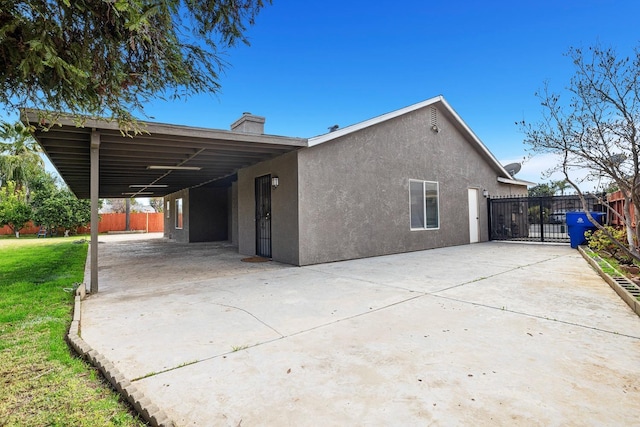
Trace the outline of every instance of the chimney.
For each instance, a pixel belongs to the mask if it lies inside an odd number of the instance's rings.
[[[235,132],[247,133],[252,134],[264,134],[264,129],[265,117],[256,116],[248,112],[244,112],[242,116],[237,120],[231,124],[231,130]]]

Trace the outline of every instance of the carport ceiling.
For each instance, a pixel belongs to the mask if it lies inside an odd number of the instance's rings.
[[[145,122],[139,122],[147,132],[131,137],[122,135],[116,122],[97,120],[88,120],[79,128],[72,118],[61,118],[47,130],[37,129],[35,136],[41,147],[72,191],[80,198],[90,198],[90,142],[93,129],[100,133],[99,164],[99,198],[146,197],[160,197],[182,189],[203,186],[213,186],[219,181],[236,173],[239,169],[307,146],[306,139],[246,133]],[[38,111],[24,110],[21,116],[23,123],[39,123]],[[197,170],[154,169],[153,166],[177,166],[201,168]]]

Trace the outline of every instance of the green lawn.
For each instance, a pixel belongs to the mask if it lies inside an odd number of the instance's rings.
[[[146,425],[134,415],[118,394],[112,391],[96,370],[72,353],[64,338],[71,321],[74,294],[65,290],[82,281],[88,244],[76,238],[31,239],[0,239],[0,426],[141,426]]]

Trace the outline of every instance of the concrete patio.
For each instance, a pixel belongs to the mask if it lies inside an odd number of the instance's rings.
[[[247,263],[225,244],[174,244],[157,239],[135,240],[100,235],[100,294],[89,296],[82,305],[82,338],[111,362],[178,425],[222,426],[435,425],[638,425],[640,407],[640,319],[570,246],[529,245],[494,242],[297,268],[275,263]]]

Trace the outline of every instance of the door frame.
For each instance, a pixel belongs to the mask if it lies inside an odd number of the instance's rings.
[[[272,229],[271,224],[272,218],[271,175],[267,174],[254,178],[255,188],[254,194],[255,204],[255,249],[256,255],[268,258],[272,258]]]
[[[470,240],[469,243],[478,243],[480,240],[480,198],[479,200],[480,188],[468,188],[468,203],[469,225],[469,236]]]

